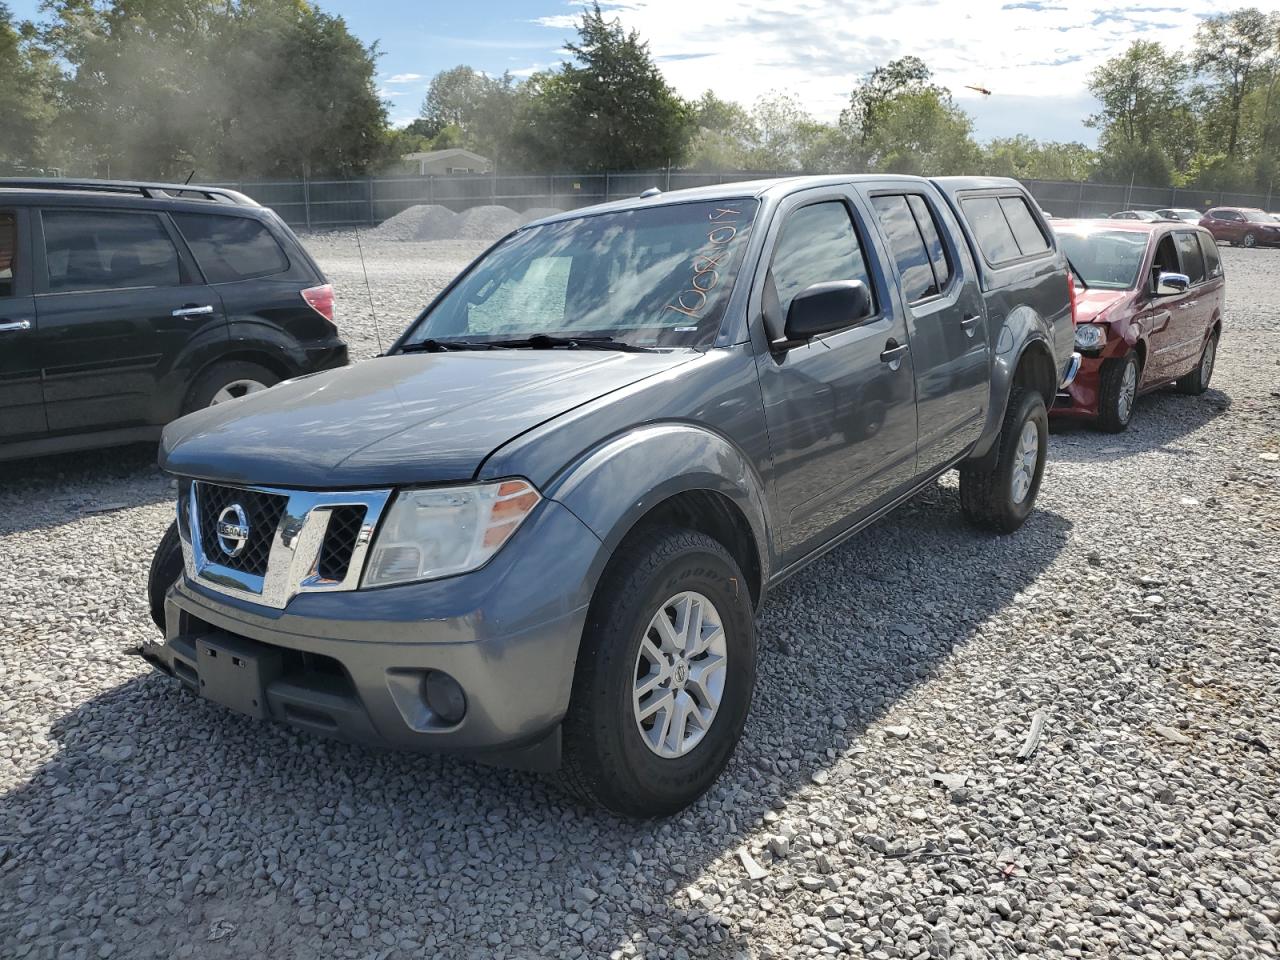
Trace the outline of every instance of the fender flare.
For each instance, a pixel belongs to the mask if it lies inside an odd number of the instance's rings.
[[[987,424],[974,447],[970,459],[984,457],[994,446],[1002,425],[1016,374],[1029,350],[1044,350],[1055,377],[1057,373],[1051,328],[1045,319],[1027,305],[1020,305],[1009,312],[996,335],[991,365],[989,410]],[[1059,384],[1055,381],[1048,390],[1050,403]]]
[[[773,569],[772,528],[764,482],[746,456],[725,437],[704,427],[677,422],[649,424],[614,436],[585,452],[548,484],[543,495],[563,505],[582,521],[602,541],[590,568],[592,591],[617,547],[640,520],[665,501],[680,494],[697,491],[717,493],[728,499],[746,521],[758,560],[761,595]]]

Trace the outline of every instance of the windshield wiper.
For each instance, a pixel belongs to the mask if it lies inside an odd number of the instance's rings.
[[[1071,258],[1064,255],[1067,263],[1070,271],[1071,271],[1082,288],[1086,289],[1090,286],[1085,280],[1081,273],[1072,262]]]
[[[491,344],[485,342],[461,340],[442,340],[430,338],[420,341],[404,344],[399,348],[401,352],[443,352],[467,350],[481,350],[490,349]]]
[[[566,337],[543,334],[535,334],[528,337],[515,339],[491,341],[486,345],[496,348],[516,348],[549,349],[561,347],[573,349],[591,349],[636,352],[647,352],[658,349],[616,340],[610,336]]]

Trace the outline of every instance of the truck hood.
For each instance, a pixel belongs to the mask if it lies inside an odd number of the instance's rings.
[[[1121,301],[1133,297],[1133,290],[1111,290],[1088,288],[1077,293],[1076,321],[1081,324],[1093,322],[1102,314]],[[1104,318],[1102,322],[1110,322],[1121,317],[1124,307]]]
[[[695,352],[624,353],[578,350],[518,350],[401,355],[373,360],[283,383],[273,388],[191,414],[166,427],[160,449],[160,467],[180,476],[231,483],[318,489],[344,489],[469,480],[490,453],[513,438],[569,410],[697,357]]]

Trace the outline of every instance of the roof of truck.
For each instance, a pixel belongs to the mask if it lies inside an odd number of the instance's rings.
[[[1014,179],[991,177],[947,177],[930,179],[904,175],[864,174],[843,174],[839,175],[804,175],[742,181],[702,186],[627,198],[568,211],[532,221],[528,226],[578,218],[583,216],[683,203],[788,195],[798,190],[852,183],[900,183],[904,182],[933,183],[946,191],[994,189],[1014,187],[1022,189]]]

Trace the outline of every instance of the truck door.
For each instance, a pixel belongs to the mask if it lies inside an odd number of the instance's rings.
[[[35,309],[30,280],[30,250],[26,211],[22,208],[0,209],[0,444],[38,438],[46,432]]]
[[[785,563],[804,556],[909,485],[915,475],[916,418],[912,363],[905,320],[892,294],[880,259],[865,247],[865,237],[875,237],[851,193],[827,189],[801,192],[785,201],[771,225],[753,293],[757,363],[773,460],[774,488]],[[874,299],[872,315],[789,351],[772,348],[763,329],[763,309],[775,310],[784,318],[794,296],[817,282],[859,280],[866,284]]]
[[[950,211],[915,183],[866,190],[887,249],[891,251],[905,307],[915,375],[918,421],[917,472],[922,474],[953,461],[979,438],[986,421],[990,390],[990,362],[986,317],[976,270]]]

